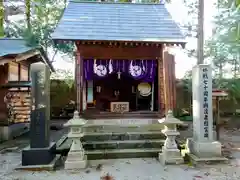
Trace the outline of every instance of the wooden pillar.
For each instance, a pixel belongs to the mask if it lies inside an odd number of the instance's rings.
[[[168,51],[167,47],[164,47],[163,52],[163,76],[164,92],[165,110],[165,114],[166,114],[168,110],[174,110],[176,106],[176,85],[175,66],[175,59],[174,55],[170,54]]]
[[[78,110],[80,115],[82,114],[83,110],[83,59],[82,61],[80,52],[76,52],[76,86],[77,96],[77,100],[76,104],[77,106],[77,110]]]
[[[163,62],[162,58],[159,58],[158,61],[158,109],[159,115],[160,117],[164,116],[165,112],[165,105],[164,90],[163,74]]]

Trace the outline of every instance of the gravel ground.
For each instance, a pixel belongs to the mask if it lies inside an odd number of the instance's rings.
[[[186,165],[181,165],[169,166],[163,167],[159,162],[154,159],[129,159],[109,160],[104,163],[101,168],[92,167],[85,170],[79,170],[69,171],[61,170],[54,172],[36,172],[18,171],[14,171],[14,167],[20,163],[20,153],[10,153],[1,157],[1,161],[5,162],[1,162],[0,179],[3,180],[100,180],[102,176],[108,173],[113,176],[114,180],[181,180],[198,180],[202,179],[207,180],[240,180],[239,162],[235,161],[228,165],[218,165],[212,166],[208,165],[204,166],[199,169],[195,168],[191,168]]]
[[[240,173],[239,169],[240,165],[240,129],[235,129],[233,130],[222,130],[221,140],[224,146],[225,151],[229,151],[232,157],[229,164],[213,165],[204,165],[199,168],[196,168],[185,165],[163,166],[155,159],[129,159],[107,160],[96,164],[84,170],[71,170],[73,171],[60,170],[53,172],[40,172],[18,171],[14,171],[15,167],[19,165],[21,161],[21,148],[11,148],[2,152],[0,155],[0,180],[82,180],[100,180],[102,176],[108,174],[112,175],[114,180],[240,180]],[[66,131],[62,130],[60,131],[52,131],[52,140],[57,139]]]

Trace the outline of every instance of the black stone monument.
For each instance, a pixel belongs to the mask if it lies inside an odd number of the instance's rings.
[[[50,143],[50,129],[49,125],[50,117],[50,71],[48,66],[43,63],[39,62],[31,65],[30,72],[31,70],[31,79],[32,85],[31,89],[32,105],[31,113],[30,130],[30,146],[22,151],[22,166],[37,165],[46,165],[52,162],[56,155],[55,154],[56,147],[55,143]]]

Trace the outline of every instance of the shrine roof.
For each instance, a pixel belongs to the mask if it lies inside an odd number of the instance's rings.
[[[23,39],[11,38],[0,38],[0,57],[8,55],[15,55],[25,53],[34,49],[33,47],[27,46],[25,41]]]
[[[172,18],[164,4],[149,4],[127,3],[114,3],[92,2],[88,2],[70,1],[64,12],[62,17],[52,36],[53,40],[73,40],[71,41],[79,40],[102,41],[124,41],[147,42],[163,42],[182,43],[186,43],[185,37],[182,33],[180,28],[176,22]]]
[[[7,60],[3,59],[8,56],[17,57],[26,54],[31,54],[31,56],[28,56],[28,58],[39,55],[37,56],[40,58],[35,58],[39,61],[42,61],[49,66],[52,72],[56,71],[54,69],[54,68],[47,55],[41,47],[35,47],[27,45],[26,41],[24,39],[14,38],[0,38],[0,64],[4,64],[11,60],[14,60],[14,58],[12,59],[8,58]]]

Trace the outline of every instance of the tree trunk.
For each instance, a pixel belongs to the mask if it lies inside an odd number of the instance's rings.
[[[26,8],[26,17],[27,27],[29,31],[31,28],[31,0],[25,0]]]
[[[3,0],[0,0],[0,37],[4,37],[4,5]]]
[[[219,79],[222,79],[223,77],[223,65],[222,60],[219,64]]]

